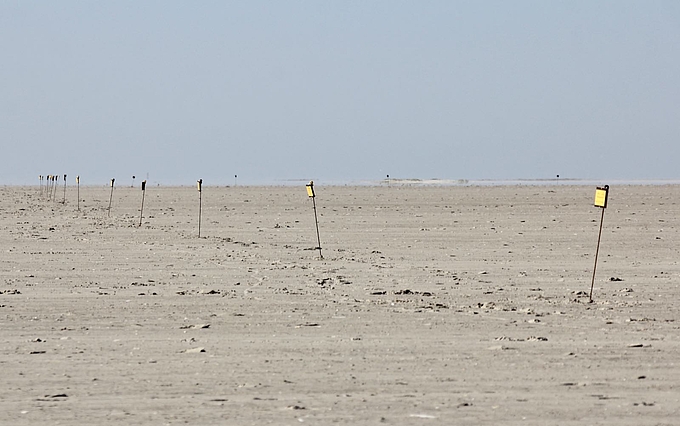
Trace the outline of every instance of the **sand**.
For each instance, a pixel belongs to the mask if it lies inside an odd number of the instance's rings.
[[[601,210],[593,206],[593,186],[466,186],[316,187],[323,261],[318,256],[312,204],[303,187],[212,187],[203,185],[201,238],[197,238],[199,197],[195,187],[147,187],[142,224],[139,228],[141,189],[117,187],[108,217],[109,187],[80,187],[80,212],[73,186],[50,201],[35,187],[0,187],[1,282],[0,286],[1,350],[0,425],[341,424],[672,425],[680,418],[679,248],[680,186],[613,186],[605,216],[592,304],[589,295]]]

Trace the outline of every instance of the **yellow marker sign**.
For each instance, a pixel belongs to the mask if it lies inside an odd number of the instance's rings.
[[[594,204],[597,207],[605,208],[607,207],[608,195],[609,186],[605,185],[604,187],[597,187],[596,190]]]
[[[313,187],[313,181],[310,181],[309,184],[306,185],[307,191],[308,196],[312,198],[316,197],[315,196],[314,190]]]
[[[76,176],[76,183],[79,184],[79,176]]]
[[[197,182],[197,188],[200,193],[202,189],[202,179],[199,179]]]

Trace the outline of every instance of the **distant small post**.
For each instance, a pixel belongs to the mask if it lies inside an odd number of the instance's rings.
[[[317,240],[318,245],[317,248],[319,251],[320,259],[323,259],[322,250],[320,242],[320,238],[316,206],[315,201],[315,193],[313,185],[315,184],[311,180],[306,186],[308,196],[313,200],[313,205],[315,221],[316,228]]]
[[[142,224],[143,212],[144,203],[145,193],[146,180],[145,180],[141,182],[142,195],[142,199],[140,211],[140,219],[139,226],[140,228]]]
[[[198,236],[200,239],[201,233],[201,226],[202,206],[202,179],[197,180],[197,187],[199,194],[199,205],[198,226]]]
[[[57,185],[59,177],[60,176],[56,175],[54,176],[55,182],[53,186],[53,193],[52,198],[55,202],[56,201],[56,197]]]
[[[110,182],[111,189],[110,192],[110,200],[108,210],[108,215],[110,218],[111,207],[112,203],[112,199],[114,188],[115,178],[112,178]]]
[[[604,215],[608,200],[608,194],[609,186],[605,185],[604,187],[597,187],[596,190],[594,205],[601,208],[602,212],[601,217],[601,221],[599,229],[598,239],[593,273],[589,298],[589,300],[592,304],[593,300],[592,296],[593,294],[594,282],[599,252]]]
[[[80,183],[79,174],[77,177],[76,175],[77,193],[77,210],[80,211],[79,204],[80,204],[79,187],[79,181]]]
[[[66,196],[67,177],[67,174],[64,174],[64,182],[63,199],[62,204],[65,204]]]
[[[134,174],[132,177],[132,183],[131,187],[134,188],[135,181],[136,177]]]
[[[237,186],[237,177],[238,177],[235,173],[234,177],[235,181],[234,186]]]
[[[388,173],[386,176],[388,187],[390,186],[390,176]]]

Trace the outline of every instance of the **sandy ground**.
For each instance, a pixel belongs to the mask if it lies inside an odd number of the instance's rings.
[[[116,188],[108,218],[109,187],[81,187],[79,212],[74,187],[56,192],[56,201],[47,200],[37,187],[0,187],[1,282],[0,287],[1,354],[0,425],[328,424],[677,425],[680,420],[679,250],[680,186],[613,186],[606,212],[593,303],[588,301],[601,210],[593,206],[594,186],[557,186],[485,187],[316,187],[323,260],[319,259],[312,206],[303,187],[204,187],[201,238],[197,237],[199,197],[195,188],[147,188],[142,226],[138,228],[142,190],[138,188]]]

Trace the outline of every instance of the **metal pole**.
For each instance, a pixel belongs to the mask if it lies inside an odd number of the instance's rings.
[[[202,206],[202,179],[197,180],[197,186],[199,193],[199,207],[198,228],[198,236],[200,239],[201,233],[201,226]]]
[[[67,179],[67,175],[65,173],[64,176],[64,184],[63,199],[62,203],[65,204],[66,194]]]
[[[597,247],[596,251],[594,268],[593,273],[591,284],[591,288],[590,293],[589,300],[592,304],[593,301],[592,296],[593,292],[594,282],[596,271],[597,263],[599,252],[601,236],[602,229],[605,210],[605,208],[602,208],[602,210],[601,221],[599,230]]]
[[[77,188],[77,210],[80,211],[79,205],[80,201],[79,190],[79,174],[76,178]]]
[[[323,259],[322,250],[320,242],[319,228],[318,225],[317,211],[315,201],[315,197],[313,197],[312,196],[315,219],[317,238],[318,245],[317,247],[319,251],[320,257],[322,259]]]
[[[108,210],[108,215],[110,218],[110,213],[111,209],[112,199],[114,187],[115,178],[113,179],[111,179],[111,183],[110,200]]]
[[[142,223],[143,214],[143,210],[145,194],[145,189],[146,181],[143,181],[142,184],[142,193],[143,193],[141,205],[140,214],[140,218],[139,227],[141,227]]]

